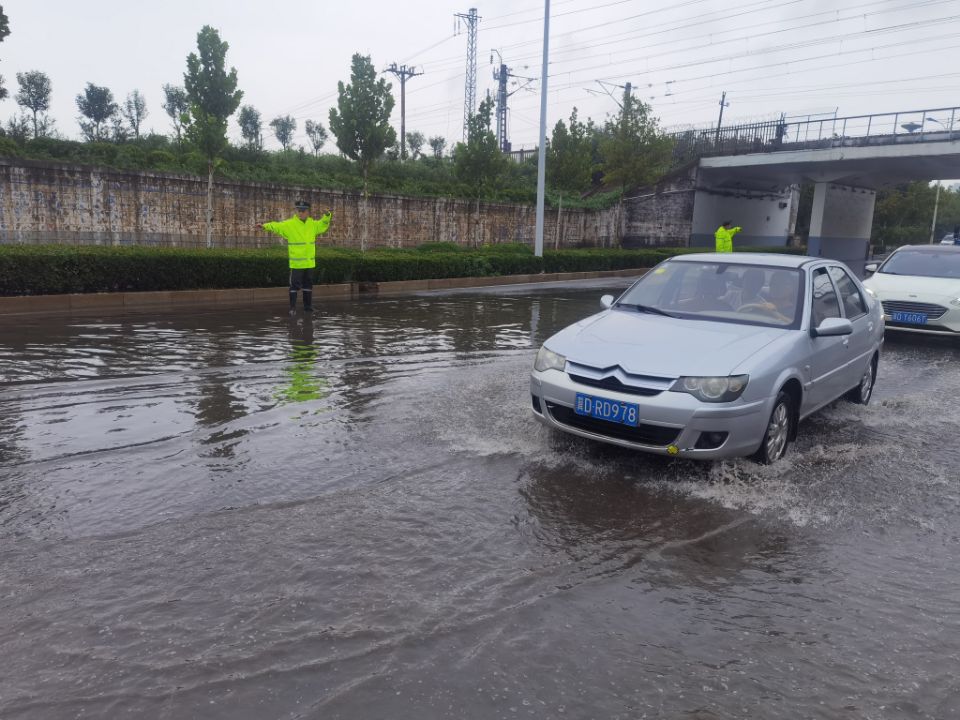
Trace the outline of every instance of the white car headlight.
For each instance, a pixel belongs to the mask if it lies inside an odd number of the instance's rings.
[[[715,403],[724,402],[730,402],[740,397],[745,389],[749,379],[749,375],[739,375],[735,376],[715,377],[679,377],[670,389],[674,392],[682,392],[690,394],[702,401]]]
[[[551,369],[563,371],[565,367],[566,358],[542,346],[537,355],[534,366],[535,371],[542,372]]]
[[[957,297],[950,301],[950,304],[956,306],[960,306],[960,297]]]

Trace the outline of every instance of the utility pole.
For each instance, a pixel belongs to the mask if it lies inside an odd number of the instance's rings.
[[[465,87],[464,115],[463,128],[463,142],[468,142],[468,130],[470,117],[474,114],[476,106],[477,68],[477,27],[480,19],[475,8],[470,8],[469,13],[457,13],[454,17],[464,20],[467,25],[467,53]]]
[[[496,102],[496,133],[498,146],[503,153],[509,152],[509,144],[507,140],[507,83],[510,76],[509,69],[503,61],[499,51],[494,50],[497,54],[500,61],[499,68],[493,72],[493,78],[498,82],[498,86]]]
[[[931,226],[929,243],[933,245],[937,220],[939,200],[941,187],[941,182],[938,178],[933,215]]]
[[[508,100],[510,96],[522,89],[526,88],[535,79],[528,77],[516,75],[503,61],[502,55],[495,48],[491,53],[491,63],[493,63],[493,53],[496,53],[499,60],[499,67],[493,71],[493,77],[498,83],[498,87],[496,99],[496,135],[499,149],[504,153],[511,152],[511,146],[508,137],[507,119],[508,115]],[[510,92],[507,90],[509,78],[517,78],[527,81]]]
[[[726,93],[724,90],[720,102],[720,110],[717,128],[716,131],[715,144],[717,148],[719,148],[720,142],[720,137],[722,122],[723,112],[725,107],[730,105],[725,101]]]
[[[386,72],[390,72],[394,74],[399,78],[401,87],[401,106],[400,110],[401,120],[400,154],[401,160],[406,160],[405,108],[405,83],[408,78],[423,75],[423,71],[417,73],[413,67],[408,68],[405,64],[398,67],[396,63],[391,63]]]
[[[543,257],[544,212],[545,190],[546,127],[547,104],[548,96],[547,92],[548,78],[550,2],[550,0],[545,0],[544,29],[541,86],[540,123],[538,157],[538,171],[535,240],[535,256]]]

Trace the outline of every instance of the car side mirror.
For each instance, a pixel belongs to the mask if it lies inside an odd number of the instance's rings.
[[[815,337],[828,337],[849,335],[853,333],[853,327],[850,320],[845,318],[826,318],[814,331]]]
[[[612,307],[615,299],[613,295],[609,294],[602,296],[600,301],[604,308],[608,308]]]
[[[865,272],[872,274],[877,272],[879,265],[876,263],[865,264],[864,268]]]

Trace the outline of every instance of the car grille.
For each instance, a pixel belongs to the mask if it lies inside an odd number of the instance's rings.
[[[547,409],[556,421],[564,425],[607,437],[648,445],[659,446],[667,446],[674,442],[680,434],[680,429],[647,424],[640,424],[637,428],[594,418],[578,415],[570,408],[547,401]]]
[[[894,312],[915,313],[924,314],[930,319],[937,319],[947,312],[947,308],[939,305],[919,302],[899,301],[883,301],[882,305],[885,314],[889,315]]]
[[[610,376],[602,379],[596,379],[570,373],[569,377],[576,383],[588,386],[631,395],[650,397],[660,394],[663,390],[654,388],[646,388],[623,384],[618,378]]]

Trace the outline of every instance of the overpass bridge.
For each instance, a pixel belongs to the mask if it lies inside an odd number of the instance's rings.
[[[847,117],[774,121],[670,134],[675,142],[674,165],[689,167],[689,174],[675,191],[693,193],[689,240],[691,246],[712,246],[714,229],[726,218],[745,228],[736,241],[751,246],[785,245],[796,225],[800,183],[813,182],[815,187],[808,245],[810,254],[843,260],[858,271],[868,256],[876,191],[912,181],[960,178],[960,106]]]

